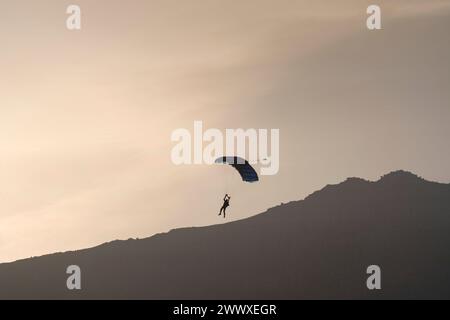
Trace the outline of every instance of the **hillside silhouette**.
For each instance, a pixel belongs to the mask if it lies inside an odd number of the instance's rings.
[[[242,299],[387,299],[450,298],[450,185],[427,181],[409,172],[399,171],[385,175],[375,183],[357,178],[350,178],[340,184],[327,186],[302,200],[280,205],[254,217],[225,224],[205,227],[179,229],[140,240],[114,241],[97,247],[73,252],[59,253],[0,265],[0,299],[11,299]],[[66,268],[70,265],[80,265],[82,272],[82,291],[69,291],[66,287]],[[366,268],[373,264],[381,266],[382,275],[382,290],[369,291],[366,286]]]

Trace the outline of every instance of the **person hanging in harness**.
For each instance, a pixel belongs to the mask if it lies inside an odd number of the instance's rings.
[[[225,219],[226,212],[226,208],[230,205],[229,202],[229,200],[232,198],[227,194],[226,194],[223,200],[224,202],[220,210],[219,216],[222,215],[222,210],[223,212],[223,216]]]

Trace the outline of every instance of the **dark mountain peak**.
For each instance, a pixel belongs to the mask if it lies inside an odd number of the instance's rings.
[[[394,171],[382,176],[379,181],[380,182],[421,182],[425,181],[424,179],[413,173],[408,171],[400,170],[396,170],[398,171]]]
[[[425,188],[429,185],[441,184],[440,183],[428,181],[411,172],[403,170],[397,170],[384,175],[377,181],[372,181],[357,177],[350,177],[340,183],[334,184],[330,184],[306,197],[304,200],[311,201],[318,203],[330,203],[336,201],[343,201],[348,203],[356,201],[359,199],[365,199],[367,195],[372,194],[384,195],[388,194],[404,194],[419,187],[419,189]],[[383,190],[387,192],[379,192]],[[392,190],[396,191],[393,193]]]
[[[396,170],[382,176],[382,178],[396,177],[405,178],[417,178],[421,179],[419,176],[409,171],[401,170]]]
[[[370,181],[357,177],[350,177],[346,179],[345,182],[346,183],[364,184],[370,183]]]

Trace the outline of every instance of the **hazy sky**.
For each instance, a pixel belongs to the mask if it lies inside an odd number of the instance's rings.
[[[177,227],[215,224],[224,222],[217,215],[225,190],[232,194],[229,220],[248,217],[280,203],[300,199],[329,183],[337,183],[350,176],[372,179],[395,169],[411,170],[427,179],[450,183],[450,125],[450,37],[450,2],[445,0],[393,0],[373,1],[277,0],[107,1],[15,0],[1,3],[0,19],[0,262],[53,252],[84,248],[112,240],[148,236]],[[174,166],[170,160],[170,133],[181,126],[192,130],[193,120],[202,120],[207,128],[280,128],[281,162],[279,175],[262,178],[259,184],[243,184],[237,175],[230,176],[217,166]],[[381,5],[383,30],[370,32],[365,25],[367,5],[375,3]],[[66,30],[66,6],[77,3],[82,8],[82,31]]]

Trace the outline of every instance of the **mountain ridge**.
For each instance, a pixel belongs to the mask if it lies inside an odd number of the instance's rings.
[[[415,179],[416,181],[420,181],[450,186],[450,182],[449,184],[427,180],[409,171],[403,170],[395,170],[383,175],[377,180],[369,180],[357,177],[349,177],[344,181],[334,184],[329,184],[305,197],[304,199],[290,201],[267,209],[267,210],[249,217],[229,222],[203,226],[199,226],[183,227],[171,229],[166,232],[160,232],[144,238],[117,239],[109,241],[90,247],[80,249],[57,252],[50,253],[38,256],[34,256],[16,260],[15,261],[0,263],[0,266],[4,264],[9,264],[31,259],[34,259],[49,256],[70,253],[74,253],[97,248],[109,245],[113,245],[119,243],[127,243],[135,241],[146,240],[161,236],[167,235],[178,230],[206,228],[215,226],[219,226],[255,218],[266,213],[275,208],[293,203],[297,203],[305,201],[317,194],[319,194],[327,189],[350,183],[354,183],[373,184],[391,180],[392,178],[397,179],[399,178],[403,180],[408,179],[408,180]]]
[[[175,229],[143,239],[115,240],[92,248],[51,254],[0,265],[0,298],[54,298],[75,299],[80,298],[195,299],[226,298],[230,299],[377,298],[405,298],[450,296],[450,259],[447,255],[445,245],[450,239],[450,184],[429,182],[410,172],[394,171],[374,182],[358,178],[350,178],[338,184],[326,186],[303,199],[276,206],[252,217],[223,224]],[[377,262],[386,273],[383,281],[388,287],[380,292],[369,291],[365,286],[365,268]],[[65,267],[71,264],[80,265],[86,287],[76,294],[65,288]],[[433,279],[426,282],[422,280],[429,269]],[[392,284],[408,285],[410,290],[400,289]],[[432,292],[423,291],[432,284],[436,286]],[[47,281],[32,276],[37,272]],[[401,268],[410,269],[405,276]]]

